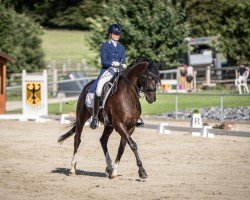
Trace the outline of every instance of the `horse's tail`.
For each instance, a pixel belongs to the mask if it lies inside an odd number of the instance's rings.
[[[76,133],[76,124],[79,128],[80,125],[82,128],[85,122],[85,120],[83,123],[84,116],[86,113],[84,111],[85,103],[85,99],[87,92],[88,88],[90,87],[93,82],[94,81],[91,81],[84,87],[80,95],[79,96],[77,104],[76,115],[77,116],[75,121],[65,128],[67,128],[71,127],[71,128],[68,132],[63,135],[60,136],[58,140],[58,143],[62,144],[66,139],[70,137]]]
[[[75,131],[76,133],[76,122],[74,122],[70,125],[68,126],[72,128],[68,131],[68,132],[63,135],[60,136],[58,140],[58,143],[62,144],[64,141],[65,140],[71,136],[74,135]]]

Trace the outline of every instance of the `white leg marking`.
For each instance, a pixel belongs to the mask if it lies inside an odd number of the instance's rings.
[[[113,169],[112,176],[113,178],[118,176],[118,170],[119,162],[115,162],[114,167],[113,165]]]
[[[77,155],[76,152],[73,156],[71,164],[71,168],[70,172],[73,174],[75,174],[77,159]]]

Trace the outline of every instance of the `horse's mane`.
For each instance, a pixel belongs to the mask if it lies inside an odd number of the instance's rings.
[[[149,63],[148,66],[152,64],[153,64],[153,66],[154,66],[153,62],[153,61],[145,57],[141,57],[137,59],[132,62],[125,71],[124,74],[124,75],[128,75],[129,72],[139,63],[143,62],[147,62]],[[159,77],[160,76],[156,74],[159,74],[159,69],[158,67],[153,67],[151,70],[151,75],[153,75],[155,79],[158,79]]]
[[[124,74],[130,73],[128,72],[132,69],[133,69],[134,66],[137,66],[135,65],[141,62],[153,62],[151,60],[145,57],[141,57],[136,59],[129,65],[128,65],[127,69],[126,69]]]
[[[137,59],[132,62],[128,67],[128,69],[132,67],[138,63],[143,62],[153,62],[151,60],[145,57],[141,57]]]

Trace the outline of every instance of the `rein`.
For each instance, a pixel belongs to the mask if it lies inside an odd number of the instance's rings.
[[[125,81],[126,85],[130,88],[137,100],[138,99],[142,96],[139,95],[140,90],[141,89],[137,87],[129,81],[127,77],[123,75],[121,78]],[[135,91],[132,89],[135,88]]]
[[[141,97],[139,93],[141,92],[145,93],[154,92],[156,91],[156,88],[153,89],[149,88],[145,88],[146,83],[147,85],[147,80],[143,87],[140,88],[131,83],[125,75],[128,73],[124,73],[126,74],[123,74],[121,78],[125,81],[126,85],[131,89],[133,93],[137,100],[138,99]],[[149,76],[151,76],[155,82],[157,82],[159,77],[159,75],[156,76],[156,75],[149,71],[148,67],[154,63],[151,61],[150,61],[147,66],[146,72],[143,74],[139,76],[138,80],[140,83],[141,78]]]

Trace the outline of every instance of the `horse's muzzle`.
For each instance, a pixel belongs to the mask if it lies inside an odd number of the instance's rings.
[[[147,93],[146,98],[147,102],[150,104],[151,104],[156,101],[156,95],[148,95]]]

